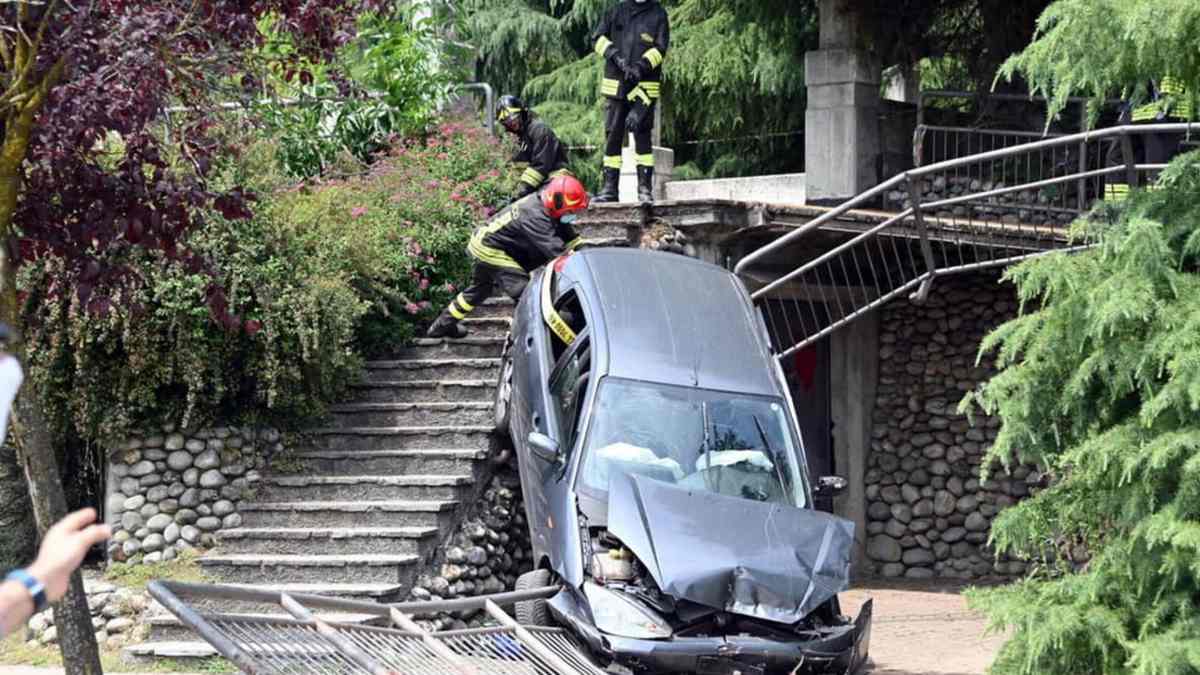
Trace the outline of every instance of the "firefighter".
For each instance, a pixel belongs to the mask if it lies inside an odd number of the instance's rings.
[[[605,124],[606,142],[603,164],[603,186],[595,202],[617,202],[621,162],[621,151],[627,134],[633,133],[636,156],[639,203],[653,201],[654,158],[650,139],[655,106],[659,98],[662,75],[662,63],[669,45],[669,24],[666,11],[657,0],[624,0],[605,15],[593,32],[594,50],[606,60],[601,92],[607,99]]]
[[[1196,98],[1179,81],[1166,76],[1159,81],[1150,83],[1152,100],[1140,106],[1124,111],[1121,122],[1130,121],[1134,124],[1156,124],[1188,122],[1196,111]],[[1155,132],[1130,135],[1135,162],[1141,164],[1165,164],[1176,156],[1186,135],[1182,132]],[[1124,174],[1106,179],[1104,201],[1121,202],[1128,198],[1129,187]],[[1120,166],[1125,163],[1118,143],[1114,143],[1108,157],[1107,166]],[[1144,185],[1146,179],[1138,179]]]
[[[474,260],[471,284],[454,299],[427,331],[427,338],[464,337],[469,333],[459,322],[491,295],[497,285],[514,301],[520,297],[529,279],[528,272],[579,246],[581,242],[572,224],[589,203],[588,194],[580,182],[571,175],[552,177],[539,193],[527,195],[502,210],[472,235],[467,251]]]
[[[518,138],[518,149],[512,160],[518,167],[524,169],[514,199],[518,199],[537,191],[548,179],[562,175],[571,175],[566,168],[567,162],[566,148],[547,124],[533,115],[520,99],[510,94],[500,98],[497,110],[497,121],[510,133]]]

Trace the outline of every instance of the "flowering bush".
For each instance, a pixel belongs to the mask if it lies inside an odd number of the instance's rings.
[[[465,246],[471,232],[512,189],[499,143],[476,127],[448,121],[424,138],[399,143],[360,177],[305,182],[258,194],[252,219],[228,220],[213,215],[184,242],[210,269],[198,270],[160,252],[132,249],[123,261],[131,270],[117,301],[98,312],[80,305],[72,272],[52,260],[29,264],[22,272],[21,284],[29,333],[31,377],[39,387],[60,437],[106,441],[122,438],[134,429],[165,421],[199,424],[215,419],[232,422],[252,418],[291,428],[311,423],[358,376],[363,358],[393,353],[448,302],[470,270]],[[212,320],[208,305],[217,279],[235,323],[222,325]]]

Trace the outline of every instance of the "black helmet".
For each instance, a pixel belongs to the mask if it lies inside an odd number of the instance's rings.
[[[515,133],[519,130],[519,127],[528,111],[527,107],[522,100],[515,96],[511,95],[504,95],[499,100],[496,113],[496,119],[509,131]]]

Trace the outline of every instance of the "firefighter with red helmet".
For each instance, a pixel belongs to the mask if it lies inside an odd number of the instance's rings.
[[[582,184],[572,176],[557,176],[549,180],[539,193],[528,195],[507,206],[474,232],[468,246],[468,252],[474,260],[471,284],[454,299],[427,331],[427,337],[436,338],[446,337],[461,338],[467,336],[467,330],[458,323],[492,294],[496,286],[514,300],[519,298],[530,278],[528,273],[568,251],[572,251],[582,243],[573,226],[580,212],[588,207],[589,197]]]

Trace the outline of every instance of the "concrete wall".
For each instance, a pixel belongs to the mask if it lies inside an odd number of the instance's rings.
[[[848,480],[847,490],[835,499],[834,508],[836,514],[854,522],[856,543],[853,560],[853,570],[860,570],[865,559],[867,538],[867,504],[864,479],[871,447],[872,407],[876,397],[879,363],[877,358],[879,339],[879,313],[870,313],[830,335],[830,377],[831,417],[833,424],[834,459],[838,474]]]
[[[806,175],[802,173],[794,173],[751,177],[684,181],[672,181],[665,185],[665,199],[669,201],[707,199],[718,199],[786,204],[804,204],[806,199]]]

